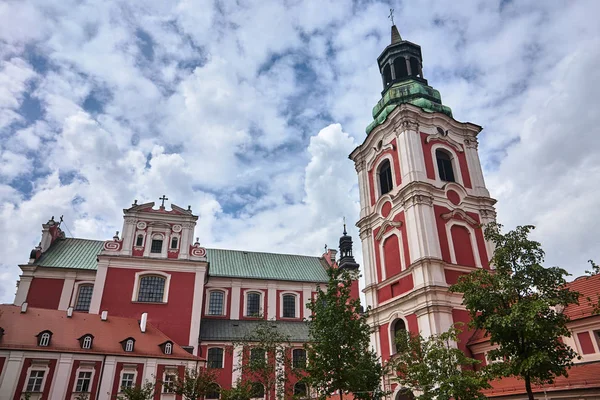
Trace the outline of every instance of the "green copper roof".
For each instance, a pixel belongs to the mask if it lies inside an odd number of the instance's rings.
[[[207,258],[210,264],[209,276],[213,276],[296,281],[317,282],[326,282],[328,278],[326,271],[319,257],[295,255],[217,249],[207,249]],[[34,265],[45,267],[66,268],[96,270],[97,266],[96,258],[102,249],[104,241],[69,238],[56,240]]]
[[[319,257],[315,257],[299,255],[253,252],[217,249],[207,249],[207,257],[210,263],[210,276],[215,276],[249,278],[317,282],[328,282],[328,277],[326,271]]]
[[[232,320],[210,319],[202,319],[200,331],[200,340],[206,341],[209,340],[230,341],[241,340],[248,337],[259,325],[265,323],[264,321],[238,320]],[[274,326],[278,329],[280,333],[289,337],[291,342],[304,342],[308,341],[309,335],[308,323],[304,322],[268,321],[269,324]]]
[[[92,240],[72,238],[57,239],[50,247],[34,264],[39,266],[48,267],[96,270],[97,266],[96,256],[99,254],[103,247],[103,241]]]
[[[381,100],[375,106],[372,113],[374,120],[366,129],[367,135],[377,126],[383,123],[398,104],[409,103],[421,108],[427,112],[440,112],[452,117],[452,112],[450,108],[442,104],[441,97],[439,91],[425,84],[414,79],[407,80],[395,83],[385,92]]]

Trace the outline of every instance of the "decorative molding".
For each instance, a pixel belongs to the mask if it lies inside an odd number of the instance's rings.
[[[200,247],[199,243],[194,244],[196,245],[191,245],[190,248],[190,256],[197,257],[206,257],[206,249],[202,247]]]
[[[405,209],[411,206],[414,206],[419,204],[423,204],[431,206],[433,205],[433,198],[431,195],[421,194],[413,194],[403,199],[402,200],[402,205]]]
[[[381,240],[381,239],[385,233],[387,228],[390,227],[399,228],[404,224],[400,221],[395,221],[385,220],[383,224],[381,226],[375,238],[377,241]]]
[[[112,251],[110,252],[120,251],[122,246],[123,241],[121,240],[113,240],[111,241],[105,241],[103,246],[103,250],[106,251]]]
[[[467,148],[471,148],[477,150],[478,148],[478,142],[476,138],[465,138],[464,140],[464,144]]]
[[[137,223],[137,228],[141,230],[142,230],[146,229],[147,225],[146,222],[142,221],[141,221]]]
[[[125,216],[124,219],[125,224],[128,225],[135,225],[136,223],[136,219],[135,217]]]
[[[441,141],[446,143],[455,148],[457,151],[462,153],[464,151],[462,146],[460,143],[453,139],[448,136],[448,134],[442,135],[439,132],[432,135],[428,135],[426,139],[426,143],[429,143],[434,140]]]
[[[441,215],[441,216],[444,220],[448,220],[454,218],[458,216],[470,225],[476,228],[479,224],[476,220],[471,217],[464,211],[460,209],[455,209],[450,212]]]
[[[182,228],[184,228],[191,229],[195,227],[195,223],[183,223],[181,224]]]
[[[479,212],[481,216],[485,218],[496,219],[497,213],[493,210],[484,209],[480,209]]]
[[[180,225],[175,225],[172,227],[172,231],[176,233],[177,233],[181,232],[182,228],[182,226]]]

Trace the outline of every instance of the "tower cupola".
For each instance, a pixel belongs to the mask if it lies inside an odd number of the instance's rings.
[[[421,108],[427,112],[440,112],[452,117],[452,112],[450,108],[442,104],[440,92],[428,85],[423,75],[423,60],[420,46],[407,40],[403,40],[395,24],[391,26],[391,44],[385,48],[377,60],[383,83],[382,99],[374,106],[372,114],[374,121],[366,128],[367,135],[377,126],[383,123],[398,104],[408,103]]]
[[[353,244],[352,237],[347,234],[345,222],[344,224],[343,236],[340,237],[339,244],[340,255],[339,266],[340,269],[344,269],[348,271],[358,271],[359,265],[355,260],[353,254]]]

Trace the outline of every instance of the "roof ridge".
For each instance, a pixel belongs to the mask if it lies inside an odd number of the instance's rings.
[[[315,256],[302,254],[286,253],[268,252],[264,251],[244,250],[232,249],[218,248],[210,247],[206,247],[207,250],[217,250],[226,251],[237,252],[246,253],[263,254],[276,255],[291,256],[295,256],[313,258],[319,259],[322,257],[320,256]]]

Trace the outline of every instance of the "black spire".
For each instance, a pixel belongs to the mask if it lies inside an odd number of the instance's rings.
[[[347,234],[345,220],[344,225],[343,236],[340,237],[339,243],[340,255],[339,268],[344,269],[350,271],[354,271],[359,269],[359,265],[355,260],[353,256],[353,244],[352,237]]]

